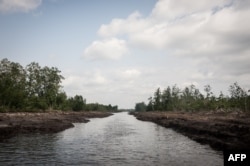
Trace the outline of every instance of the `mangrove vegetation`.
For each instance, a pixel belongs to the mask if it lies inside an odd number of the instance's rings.
[[[6,112],[13,111],[11,112],[22,111],[30,111],[61,110],[65,111],[69,110],[76,111],[80,111],[84,110],[88,111],[92,110],[97,111],[117,111],[119,106],[105,105],[97,103],[93,103],[87,104],[85,99],[80,95],[76,95],[73,97],[69,97],[63,90],[61,83],[64,78],[61,74],[61,72],[58,68],[54,67],[47,67],[49,66],[41,67],[37,62],[33,62],[24,67],[18,63],[12,62],[5,58],[1,60],[0,65],[0,112]]]
[[[147,105],[144,102],[136,103],[135,108],[136,111],[212,111],[218,110],[225,111],[249,111],[250,105],[250,97],[248,93],[249,91],[245,90],[236,82],[229,86],[228,90],[230,95],[224,95],[222,90],[218,96],[217,96],[212,92],[212,88],[209,84],[204,86],[204,90],[205,94],[202,94],[200,90],[194,85],[187,86],[183,90],[176,85],[171,87],[169,86],[165,89],[163,91],[159,88],[154,92],[153,97],[149,97],[149,101]]]

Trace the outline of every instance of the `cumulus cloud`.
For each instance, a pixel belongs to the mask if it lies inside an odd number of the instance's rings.
[[[151,13],[146,17],[142,17],[139,12],[134,12],[125,19],[117,18],[113,19],[109,24],[102,24],[97,33],[103,38],[110,37],[125,36],[129,45],[143,49],[147,49],[165,51],[167,56],[174,56],[192,59],[199,61],[196,65],[197,73],[199,70],[206,71],[203,73],[213,73],[213,75],[209,74],[203,74],[199,73],[195,75],[190,75],[190,79],[204,79],[219,78],[223,75],[243,75],[250,72],[248,63],[250,59],[250,30],[250,22],[247,21],[250,15],[250,3],[246,0],[210,0],[190,1],[182,0],[178,1],[170,0],[159,0],[153,8]]]
[[[146,25],[147,27],[148,22],[147,22],[142,18],[140,13],[137,11],[127,17],[127,19],[122,19],[116,18],[112,20],[110,24],[106,25],[105,24],[101,25],[101,26],[97,33],[102,37],[108,37],[117,35],[121,35],[131,33],[135,33],[139,31],[145,27]]]
[[[249,10],[238,10],[236,3],[229,5],[230,1],[223,0],[219,1],[212,1],[202,0],[198,2],[188,1],[159,0],[149,17],[145,18],[138,17],[137,13],[133,14],[126,19],[113,19],[110,24],[101,26],[98,32],[101,36],[107,36],[121,34],[125,34],[129,36],[129,39],[137,43],[148,43],[148,45],[157,45],[162,49],[173,49],[177,50],[177,48],[189,49],[191,51],[196,48],[200,50],[212,45],[227,39],[228,36],[239,37],[241,40],[243,35],[247,33],[250,25],[247,21],[243,21],[249,16]],[[169,13],[171,13],[173,20],[165,19],[169,17]],[[158,17],[163,17],[163,19],[158,20]],[[237,26],[241,22],[243,26]],[[201,44],[202,48],[199,47]]]
[[[144,16],[137,11],[133,12],[125,18],[114,18],[107,24],[102,24],[97,32],[101,39],[95,41],[88,47],[84,51],[84,57],[92,59],[119,59],[129,51],[132,58],[130,65],[138,62],[136,66],[131,66],[111,71],[105,79],[110,81],[105,84],[106,90],[115,94],[122,94],[123,98],[132,99],[131,96],[135,96],[131,102],[143,100],[147,103],[147,99],[158,86],[163,89],[167,86],[176,84],[183,87],[193,84],[202,90],[205,84],[217,85],[214,89],[226,91],[229,85],[236,81],[246,87],[249,85],[250,77],[250,69],[249,65],[250,59],[250,22],[247,21],[250,15],[250,2],[247,0],[202,0],[198,1],[186,0],[158,0],[148,16]],[[123,102],[114,97],[121,106]]]
[[[119,74],[120,78],[124,79],[128,79],[129,80],[138,78],[141,74],[141,72],[139,70],[135,69],[127,69],[127,70],[119,72]]]
[[[19,12],[28,12],[37,8],[42,2],[42,0],[0,0],[0,12],[4,13]]]
[[[91,45],[84,50],[84,52],[83,56],[86,58],[93,59],[93,60],[100,59],[113,59],[113,60],[121,58],[124,54],[125,55],[128,51],[127,45],[125,40],[123,40],[115,38],[109,38],[107,39],[94,41]]]
[[[63,86],[70,88],[78,89],[82,89],[83,87],[90,86],[101,86],[105,85],[109,82],[107,78],[101,72],[95,71],[90,71],[86,73],[76,74],[72,74],[66,77],[64,81],[63,82]]]
[[[180,18],[185,17],[191,14],[204,11],[205,10],[209,10],[223,7],[224,6],[229,4],[231,2],[228,0],[208,0],[192,1],[180,0],[176,1],[172,0],[159,0],[152,11],[151,16],[154,19],[162,21],[163,20],[171,20]]]

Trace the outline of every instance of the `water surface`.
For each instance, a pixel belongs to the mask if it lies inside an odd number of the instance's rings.
[[[195,142],[184,136],[170,129],[167,129],[150,122],[143,122],[126,113],[118,113],[106,118],[97,118],[93,119],[88,123],[82,123],[74,124],[75,127],[56,134],[48,134],[42,135],[38,134],[20,135],[11,139],[4,143],[0,143],[0,165],[144,165],[162,165],[177,166],[181,165],[193,166],[197,165],[210,166],[223,165],[223,158],[222,153],[212,150],[209,146],[205,146]]]

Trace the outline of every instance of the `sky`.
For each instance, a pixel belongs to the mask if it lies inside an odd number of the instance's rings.
[[[11,61],[17,62],[24,66],[33,62],[37,62],[42,66],[57,67],[65,78],[62,82],[63,89],[68,96],[81,95],[87,99],[87,103],[97,103],[117,105],[124,109],[134,108],[135,103],[142,102],[148,103],[148,99],[158,87],[163,89],[176,84],[181,88],[193,84],[202,91],[205,85],[209,84],[216,95],[221,91],[227,95],[229,86],[236,82],[246,90],[250,89],[250,0],[244,0],[133,0],[9,0],[0,0],[0,59],[7,58]]]

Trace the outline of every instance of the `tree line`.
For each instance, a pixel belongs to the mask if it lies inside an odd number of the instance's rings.
[[[249,90],[247,91],[240,87],[238,83],[236,82],[229,86],[228,90],[230,95],[224,95],[221,91],[219,96],[215,96],[210,85],[205,85],[204,90],[205,94],[202,94],[199,89],[194,86],[196,85],[191,85],[186,87],[182,89],[175,85],[171,87],[169,86],[165,89],[163,91],[159,88],[154,92],[153,96],[148,99],[149,100],[148,104],[143,103],[145,102],[136,103],[135,108],[136,111],[200,111],[221,110],[228,111],[232,110],[249,111],[250,107],[250,97],[248,94]]]
[[[62,89],[61,83],[64,78],[61,74],[61,71],[54,67],[41,67],[37,62],[33,62],[24,67],[18,63],[12,62],[5,58],[1,60],[0,65],[0,112],[13,111],[28,111],[51,110],[68,110],[79,111],[84,110],[88,111],[92,110],[99,111],[117,111],[119,106],[106,105],[95,103],[87,104],[85,99],[80,95],[76,95],[73,97],[68,97],[66,93]]]

